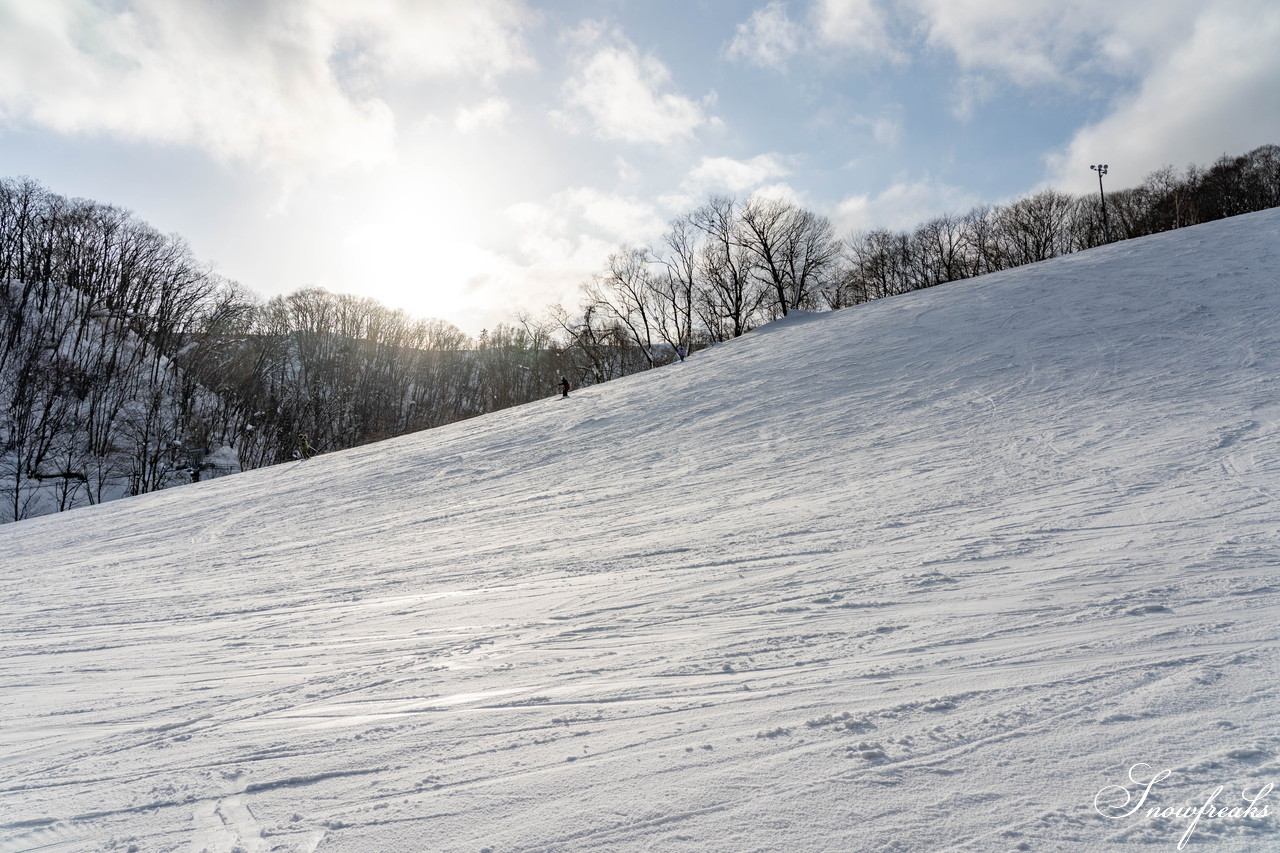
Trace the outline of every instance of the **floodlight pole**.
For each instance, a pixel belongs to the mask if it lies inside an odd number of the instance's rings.
[[[1099,180],[1099,187],[1102,211],[1102,217],[1106,242],[1111,242],[1111,238],[1108,221],[1102,177],[1108,172],[1108,164],[1101,164],[1099,165],[1090,165],[1091,169],[1097,171]]]

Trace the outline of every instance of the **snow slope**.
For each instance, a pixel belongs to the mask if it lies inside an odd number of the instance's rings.
[[[448,427],[315,459],[0,528],[0,851],[715,851],[1174,850],[1190,818],[1147,816],[1147,808],[1204,804],[1235,805],[1280,777],[1280,460],[1280,210],[1124,243],[831,314],[794,317],[674,366]],[[1253,813],[1200,818],[1188,849],[1274,850],[1280,840],[1277,794],[1264,794]],[[1141,810],[1124,817],[1122,784],[1135,795],[1162,769]]]

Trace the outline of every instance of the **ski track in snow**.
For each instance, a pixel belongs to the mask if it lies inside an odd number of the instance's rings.
[[[1172,850],[1186,821],[1101,818],[1093,797],[1139,761],[1176,772],[1155,794],[1162,805],[1198,804],[1219,784],[1230,798],[1280,778],[1280,515],[1275,499],[1280,483],[1280,212],[1272,211],[1138,240],[827,315],[798,316],[665,368],[460,424],[310,460],[0,528],[0,851],[395,851]],[[1202,821],[1192,841],[1215,852],[1275,849],[1280,823],[1270,819]]]

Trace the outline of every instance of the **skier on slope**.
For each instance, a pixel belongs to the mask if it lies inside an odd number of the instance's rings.
[[[567,377],[562,376],[560,383],[562,398],[568,398],[571,387]]]
[[[300,451],[299,449],[300,458],[304,460],[311,458],[313,454],[313,450],[309,442],[308,434],[302,433],[300,436]]]

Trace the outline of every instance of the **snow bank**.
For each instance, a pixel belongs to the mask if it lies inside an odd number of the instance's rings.
[[[1277,780],[1280,584],[1275,497],[1280,491],[1280,287],[1280,212],[1270,211],[1103,248],[777,327],[675,366],[447,427],[315,459],[0,528],[0,850],[488,851],[494,850],[1172,850],[1210,794],[1237,811],[1201,815],[1189,838],[1204,849],[1244,851],[1274,847],[1278,824],[1241,799]]]

